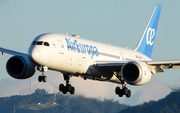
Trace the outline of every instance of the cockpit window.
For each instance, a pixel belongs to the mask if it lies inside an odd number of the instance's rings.
[[[36,41],[34,41],[33,40],[32,45],[36,45]]]
[[[43,41],[39,41],[35,44],[38,45],[42,45],[43,43]]]
[[[34,41],[33,40],[32,45],[40,45],[49,46],[51,45],[47,42],[39,41]]]
[[[45,47],[46,46],[50,46],[48,42],[44,42]]]

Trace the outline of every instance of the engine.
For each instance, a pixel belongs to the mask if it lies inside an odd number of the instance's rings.
[[[7,61],[6,68],[7,71],[10,76],[17,79],[25,79],[31,77],[33,74],[34,76],[35,70],[35,65],[29,61],[28,57],[26,56],[14,56],[12,57]]]
[[[148,69],[147,65],[141,62],[135,61],[131,61],[133,62],[129,62],[127,63],[122,67],[121,74],[125,82],[129,83],[127,84],[136,85],[143,85],[150,81],[152,75],[150,70]]]

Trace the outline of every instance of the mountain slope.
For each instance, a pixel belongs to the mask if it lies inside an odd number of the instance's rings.
[[[169,95],[162,99],[157,101],[158,102],[153,101],[147,102],[149,103],[144,103],[144,104],[132,107],[129,107],[129,108],[122,111],[119,113],[133,113],[131,112],[136,113],[180,113],[180,91],[174,91],[176,92],[171,92]]]
[[[30,95],[18,96],[4,97],[0,98],[0,113],[6,112],[7,113],[11,113],[15,111],[15,112],[20,113],[73,113],[82,112],[105,113],[116,113],[120,111],[129,107],[130,106],[123,105],[113,101],[114,100],[106,100],[102,101],[95,99],[90,98],[86,98],[82,96],[78,96],[68,95],[67,96],[60,94],[48,94],[45,90],[41,89],[37,89],[34,93]]]

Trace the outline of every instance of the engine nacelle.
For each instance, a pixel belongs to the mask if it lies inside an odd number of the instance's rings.
[[[122,67],[121,74],[125,82],[129,83],[127,84],[136,85],[143,85],[150,81],[152,75],[150,70],[148,69],[147,65],[141,62],[136,61],[133,61],[129,62]]]
[[[7,71],[10,76],[17,79],[25,79],[31,77],[33,74],[34,76],[35,70],[35,65],[29,61],[28,57],[26,56],[14,56],[12,57],[7,61],[6,68]]]

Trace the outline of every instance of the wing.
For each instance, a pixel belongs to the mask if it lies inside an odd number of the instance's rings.
[[[6,53],[12,55],[27,55],[27,54],[19,52],[13,50],[7,49],[0,47],[0,52],[1,50],[2,54]]]
[[[167,60],[165,61],[141,61],[145,63],[146,63],[151,72],[154,74],[158,72],[164,72],[164,69],[168,69],[172,68],[173,70],[178,69],[180,69],[180,60]],[[124,66],[122,65],[124,65],[130,61],[96,61],[95,64],[97,67],[99,69],[105,72],[113,72],[115,71],[120,72],[122,67]]]
[[[157,73],[158,72],[164,72],[164,69],[168,69],[172,68],[173,70],[180,69],[180,60],[167,60],[165,61],[147,61],[146,63],[149,67],[149,68],[153,74]]]

